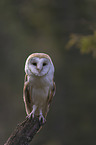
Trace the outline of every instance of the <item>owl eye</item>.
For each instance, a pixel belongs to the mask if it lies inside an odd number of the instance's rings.
[[[43,63],[43,66],[46,66],[47,64],[48,63]]]
[[[33,62],[32,65],[37,66],[37,63]]]

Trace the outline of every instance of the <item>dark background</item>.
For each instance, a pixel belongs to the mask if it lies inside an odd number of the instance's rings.
[[[92,25],[95,25],[96,21],[96,0],[41,0],[1,0],[0,3],[0,95],[0,145],[5,143],[8,138],[18,123],[22,122],[26,116],[23,100],[22,94],[24,79],[24,64],[26,59],[31,53],[36,52],[43,52],[48,53],[51,57],[54,63],[55,67],[55,80],[57,88],[55,96],[50,110],[48,114],[47,121],[46,125],[42,129],[34,138],[31,144],[38,145],[96,145],[96,58],[93,58],[92,53],[86,54],[81,54],[79,50],[74,45],[73,49],[67,50],[66,45],[69,39],[70,34],[75,33],[85,35],[93,34],[93,29]]]

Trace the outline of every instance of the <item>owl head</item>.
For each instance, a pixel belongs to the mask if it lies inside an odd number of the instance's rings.
[[[37,76],[44,76],[48,74],[49,73],[55,74],[54,73],[54,66],[50,57],[48,57],[50,56],[44,53],[34,53],[30,55],[27,59],[25,65],[25,73],[30,76],[32,75]]]

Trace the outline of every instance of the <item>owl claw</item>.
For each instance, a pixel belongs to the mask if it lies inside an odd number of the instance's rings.
[[[32,111],[30,114],[28,114],[27,118],[30,118],[32,116],[33,119],[35,115]]]
[[[33,112],[31,115],[33,119],[35,115],[35,114]]]
[[[43,125],[46,121],[46,120],[43,115],[40,115],[39,117],[39,121],[43,123]]]
[[[35,115],[35,111],[37,107],[36,105],[33,105],[33,109],[31,113],[29,115],[28,113],[28,118],[30,118],[32,116],[33,119]]]
[[[46,121],[46,120],[43,115],[42,112],[41,108],[40,110],[40,115],[39,113],[40,117],[39,115],[39,121],[44,124]]]

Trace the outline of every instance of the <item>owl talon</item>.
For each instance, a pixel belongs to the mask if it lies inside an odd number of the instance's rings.
[[[33,112],[29,113],[31,114],[28,114],[26,118],[30,118],[30,117],[34,118],[34,116],[35,116]]]
[[[33,119],[35,115],[33,114],[35,113],[32,113],[32,117]]]
[[[37,107],[36,105],[33,105],[33,109],[31,113],[29,115],[28,113],[28,118],[30,118],[32,116],[33,119],[35,115],[35,111]]]
[[[39,121],[43,123],[43,125],[46,121],[46,120],[43,115],[40,115],[39,117]]]

